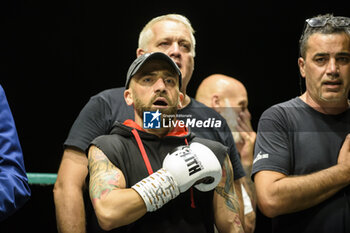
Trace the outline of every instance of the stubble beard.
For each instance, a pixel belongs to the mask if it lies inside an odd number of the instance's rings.
[[[166,121],[173,120],[175,117],[178,109],[176,101],[174,101],[174,102],[169,99],[167,95],[163,94],[156,94],[151,100],[148,104],[143,103],[141,99],[138,96],[134,95],[135,99],[134,100],[134,107],[136,111],[136,112],[141,119],[143,119],[143,113],[146,111],[152,111],[154,112],[158,110],[158,108],[152,107],[153,104],[156,98],[161,97],[162,97],[166,99],[168,103],[168,107],[164,109],[162,108],[158,111],[162,113],[161,118],[161,122],[163,122],[164,117]],[[175,98],[178,99],[178,96]]]

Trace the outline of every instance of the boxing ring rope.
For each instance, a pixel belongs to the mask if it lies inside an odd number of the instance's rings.
[[[55,173],[27,173],[28,181],[29,184],[47,185],[52,185],[55,183],[57,176],[57,174]]]

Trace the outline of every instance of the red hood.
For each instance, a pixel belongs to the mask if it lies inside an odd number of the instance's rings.
[[[187,136],[189,132],[188,129],[184,126],[185,127],[180,127],[178,123],[175,128],[173,128],[171,132],[170,132],[165,136],[171,136],[182,137]],[[145,130],[135,122],[133,120],[129,119],[127,120],[125,120],[123,124],[130,127],[137,129],[137,130],[145,132]]]

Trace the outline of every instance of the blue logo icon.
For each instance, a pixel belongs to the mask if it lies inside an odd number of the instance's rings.
[[[152,111],[145,111],[143,114],[143,128],[148,129],[156,129],[160,128],[160,118],[161,114],[158,109],[156,112]]]

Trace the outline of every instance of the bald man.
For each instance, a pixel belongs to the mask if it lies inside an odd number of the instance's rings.
[[[256,135],[251,124],[251,116],[248,107],[248,97],[246,89],[242,83],[236,79],[222,74],[213,74],[204,79],[197,89],[196,100],[215,110],[225,118],[232,132],[236,145],[238,151],[241,157],[241,161],[247,175],[243,184],[245,189],[248,194],[244,200],[245,210],[245,232],[253,232],[255,227],[255,208],[256,204],[255,189],[254,185],[250,178],[251,171],[252,167],[254,146]]]

